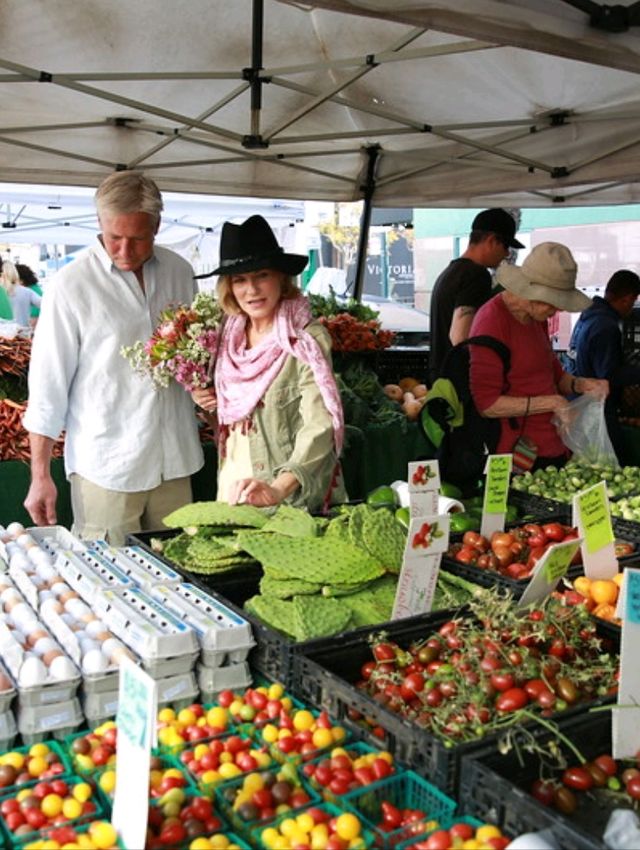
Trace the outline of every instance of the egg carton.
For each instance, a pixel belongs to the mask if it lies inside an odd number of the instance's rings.
[[[194,630],[200,643],[203,663],[211,667],[218,667],[226,663],[236,663],[246,660],[250,650],[255,644],[251,624],[222,603],[194,585],[186,583],[176,586],[157,585],[151,589],[149,594]]]
[[[5,710],[0,713],[0,752],[5,752],[12,747],[17,735],[17,724],[13,712],[9,710]]]
[[[119,668],[117,665],[114,670],[110,668],[108,672],[96,674],[91,674],[83,673],[82,684],[82,692],[84,696],[107,693],[118,689],[119,675]],[[139,659],[135,659],[137,664]]]
[[[73,612],[65,610],[65,615],[59,614],[52,605],[45,601],[41,608],[41,618],[81,671],[83,677],[83,681],[91,683],[92,689],[100,690],[105,688],[101,684],[102,680],[110,681],[110,677],[117,676],[119,672],[119,661],[114,661],[112,656],[106,654],[109,662],[103,670],[90,670],[89,652],[101,651],[97,646],[84,651],[77,634],[65,620],[64,616],[73,617]],[[90,627],[98,633],[103,632],[112,634],[105,623],[99,619],[95,619],[86,624],[76,618],[77,623],[86,627]],[[127,648],[126,653],[134,662],[138,663],[138,658]],[[125,650],[118,638],[113,638],[122,648],[123,653]],[[97,644],[92,632],[88,637]],[[78,599],[80,605],[87,605],[83,601]]]
[[[0,715],[1,715],[9,711],[11,704],[17,693],[17,690],[12,678],[2,663],[0,663],[0,674],[4,675],[10,684],[10,687],[0,690]],[[0,752],[2,749],[0,746]]]
[[[71,550],[77,552],[81,552],[86,550],[86,544],[64,527],[59,525],[54,526],[38,527],[30,527],[26,530],[36,541],[40,546],[54,556],[64,550]]]
[[[194,631],[178,617],[140,588],[124,588],[117,590],[104,590],[96,596],[94,603],[95,611],[111,630],[139,655],[145,667],[180,656],[197,656],[199,645]],[[191,669],[185,665],[182,669]]]
[[[24,666],[32,662],[36,663],[38,659],[27,655],[24,649],[16,639],[13,631],[7,626],[4,609],[0,618],[0,656],[18,687],[19,696],[28,704],[44,705],[62,698],[70,698],[76,691],[80,681],[80,671],[58,643],[32,608],[28,604],[16,588],[15,592],[21,603],[28,607],[31,615],[30,623],[34,624],[34,631],[42,632],[41,637],[50,639],[54,650],[61,653],[60,658],[64,657],[67,661],[65,675],[59,678],[48,677],[48,669],[44,678],[25,684],[25,673]],[[59,695],[67,693],[67,697]]]
[[[239,662],[241,663],[227,665],[223,667],[213,668],[198,664],[196,668],[197,681],[201,694],[201,702],[214,702],[221,691],[229,689],[236,690],[250,686],[252,682],[252,676],[248,662]]]
[[[93,605],[98,594],[105,588],[122,587],[136,587],[135,583],[119,569],[116,565],[104,558],[97,550],[85,550],[81,553],[70,550],[59,551],[55,564],[56,569],[64,579],[88,604]]]
[[[82,709],[89,728],[96,728],[106,721],[115,718],[117,713],[119,693],[116,687],[116,690],[111,690],[101,693],[86,693],[82,700]]]
[[[51,706],[20,706],[17,715],[17,727],[24,744],[28,746],[51,737],[61,741],[84,723],[84,717],[79,699],[74,698]]]
[[[193,672],[182,673],[175,675],[156,679],[158,699],[158,706],[170,705],[177,711],[190,705],[199,698],[199,689]]]
[[[93,543],[92,548],[113,563],[137,585],[147,589],[156,584],[171,585],[182,583],[183,578],[179,573],[138,545],[121,548],[110,547],[105,541],[98,540]]]

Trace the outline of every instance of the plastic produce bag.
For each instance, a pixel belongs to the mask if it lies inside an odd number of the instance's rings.
[[[564,444],[572,451],[574,460],[584,461],[591,464],[600,464],[612,466],[619,466],[613,446],[609,437],[604,414],[604,400],[585,394],[578,397],[559,413],[555,414],[552,420]]]

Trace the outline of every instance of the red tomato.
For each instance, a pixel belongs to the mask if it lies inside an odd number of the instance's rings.
[[[525,690],[521,688],[516,687],[508,690],[500,694],[497,699],[495,705],[497,711],[502,712],[511,712],[516,711],[524,707],[528,702],[528,698]]]
[[[384,800],[381,803],[381,808],[382,818],[385,825],[392,829],[396,829],[402,824],[403,820],[402,814],[400,810],[388,801]]]
[[[555,789],[552,783],[539,779],[534,781],[531,789],[531,793],[534,798],[543,805],[550,806],[553,804]]]
[[[430,835],[424,844],[425,850],[449,850],[453,845],[453,841],[449,831],[447,830],[437,830]]]
[[[586,791],[593,787],[593,778],[586,768],[579,766],[573,766],[564,770],[561,779],[562,783],[567,787],[582,791]]]
[[[594,759],[594,763],[609,776],[614,776],[617,772],[617,766],[616,762],[611,755],[603,754]]]
[[[542,526],[542,530],[547,540],[554,542],[560,542],[564,540],[566,532],[564,526],[557,522],[550,522],[552,523],[547,523]]]
[[[491,539],[491,545],[495,552],[495,547],[498,546],[510,547],[514,542],[514,538],[513,533],[496,531],[492,534]]]
[[[373,651],[374,658],[378,661],[386,661],[395,660],[396,656],[396,650],[392,645],[385,643],[379,643],[374,646]]]
[[[482,554],[478,548],[465,545],[455,554],[455,560],[461,563],[474,564],[479,556]]]
[[[476,548],[482,551],[485,551],[490,547],[487,539],[476,531],[466,531],[463,535],[462,540],[463,544]]]
[[[497,672],[491,675],[490,680],[492,686],[499,692],[504,692],[513,688],[515,684],[515,677],[511,673],[502,671],[504,672]]]
[[[514,556],[510,549],[509,545],[506,545],[497,543],[493,543],[493,552],[498,562],[499,567],[504,568],[508,567],[514,559]]]
[[[546,537],[541,526],[533,523],[528,523],[522,528],[527,537],[527,545],[532,548],[543,547],[547,541]]]
[[[449,830],[450,835],[455,838],[458,838],[464,841],[472,839],[475,833],[474,829],[470,824],[464,823],[458,823],[451,826]]]
[[[636,776],[631,778],[625,787],[626,791],[632,799],[636,800],[640,800],[640,776]]]

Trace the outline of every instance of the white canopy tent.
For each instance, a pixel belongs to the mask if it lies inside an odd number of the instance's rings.
[[[274,198],[345,200],[372,197],[376,206],[462,206],[632,203],[640,199],[639,13],[635,2],[597,3],[590,0],[459,0],[455,4],[424,0],[190,0],[182,3],[158,0],[4,0],[0,8],[0,181],[94,186],[114,168],[143,168],[167,191]]]

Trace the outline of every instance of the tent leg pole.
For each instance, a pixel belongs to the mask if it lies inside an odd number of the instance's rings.
[[[372,201],[375,190],[375,170],[380,148],[375,145],[367,148],[366,152],[368,157],[366,180],[364,187],[364,203],[361,217],[353,297],[359,302],[362,298],[364,283],[364,275],[372,207]]]

